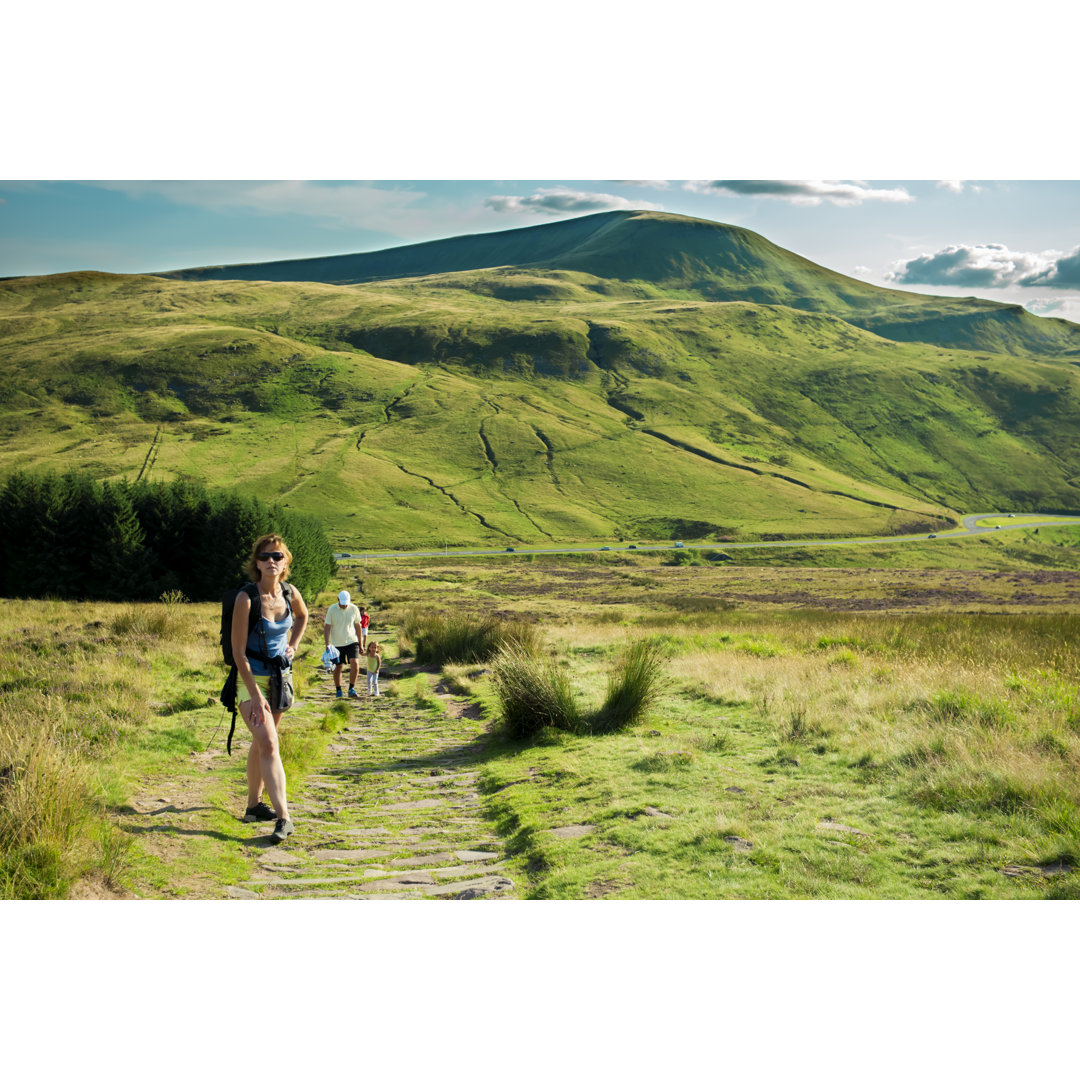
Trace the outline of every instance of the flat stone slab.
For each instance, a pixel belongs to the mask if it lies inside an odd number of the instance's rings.
[[[332,885],[344,885],[349,886],[356,885],[358,880],[356,876],[318,877],[301,877],[297,876],[288,878],[275,878],[271,879],[276,889],[297,889],[315,886]],[[250,884],[264,884],[263,880],[253,878]]]
[[[752,850],[754,845],[751,841],[735,836],[727,836],[723,838],[725,842],[729,843],[736,851],[745,852]]]
[[[595,831],[595,825],[573,825],[555,828],[548,831],[551,836],[562,839],[578,838],[589,834]]]
[[[644,814],[652,817],[665,818],[672,818],[673,815],[664,812],[655,807],[647,806],[644,810]]]
[[[424,893],[429,896],[443,896],[464,899],[481,899],[493,894],[507,892],[514,888],[514,884],[510,879],[500,876],[485,876],[485,877],[436,886],[431,888],[424,888]]]
[[[423,871],[409,873],[367,882],[360,886],[361,890],[366,891],[400,890],[404,886],[434,885],[436,880],[430,873]]]
[[[436,799],[425,799],[413,802],[405,802],[383,805],[379,807],[380,810],[403,811],[409,811],[442,807],[446,805],[444,800]]]
[[[302,862],[299,856],[275,847],[260,852],[258,856],[260,863],[268,864],[287,865]]]
[[[500,853],[472,850],[455,850],[453,854],[455,858],[462,862],[479,862],[495,860],[500,857]]]
[[[869,838],[869,834],[859,829],[836,822],[826,820],[817,823],[816,828],[829,831],[840,832],[856,835],[862,837]]]
[[[1038,876],[1050,877],[1070,873],[1074,868],[1062,863],[1055,864],[1035,866],[1018,864],[1011,864],[1001,868],[999,872],[1009,877]]]
[[[425,855],[397,858],[390,860],[390,865],[408,867],[435,866],[442,865],[453,860],[453,853],[443,852]]]
[[[254,891],[237,886],[227,886],[224,891],[226,897],[230,899],[246,900],[261,899],[260,894]]]
[[[431,871],[432,875],[439,880],[450,880],[474,875],[478,869],[475,863],[455,866],[436,868]],[[502,862],[485,865],[483,869],[489,874],[504,870],[507,865]]]
[[[391,850],[383,848],[376,849],[318,849],[308,852],[310,858],[331,861],[337,860],[342,861],[364,861],[374,858],[381,858],[395,853]]]

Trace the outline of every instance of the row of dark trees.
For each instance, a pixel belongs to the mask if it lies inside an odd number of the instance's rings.
[[[256,537],[275,531],[284,537],[293,557],[290,581],[310,598],[326,584],[335,566],[331,546],[318,519],[266,504],[254,497],[210,490],[198,482],[97,482],[85,475],[15,472],[0,489],[0,595],[11,597],[58,597],[67,599],[154,600],[166,591],[179,590],[190,600],[214,600],[246,579],[243,568]]]

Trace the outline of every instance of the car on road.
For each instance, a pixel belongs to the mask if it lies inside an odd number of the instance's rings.
[[[513,547],[506,547],[505,551],[510,553],[514,553],[516,549]]]
[[[1011,513],[1007,516],[1010,518],[1015,518],[1015,514],[1013,513]]]
[[[997,524],[993,527],[996,529],[1000,529],[1003,527],[999,524]]]
[[[599,550],[604,551],[609,551],[611,550],[610,546],[604,546]]]
[[[634,544],[629,544],[627,549],[636,550],[638,545]]]
[[[929,539],[933,539],[937,538],[937,534],[935,533],[930,533],[928,537]]]
[[[673,546],[676,548],[682,548],[685,546],[683,542],[680,542],[676,541]]]

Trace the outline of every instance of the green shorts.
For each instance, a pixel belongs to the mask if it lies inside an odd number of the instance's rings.
[[[270,676],[253,675],[254,680],[263,698],[269,702],[269,684]],[[238,677],[237,682],[237,692],[236,699],[238,704],[251,700],[251,696],[248,692],[243,679]]]

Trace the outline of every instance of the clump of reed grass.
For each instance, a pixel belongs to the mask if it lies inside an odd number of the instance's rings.
[[[570,683],[569,675],[552,660],[541,656],[535,651],[514,643],[504,647],[494,661],[492,674],[493,686],[507,730],[512,737],[520,739],[531,737],[547,726],[573,732],[581,730],[581,714]]]
[[[609,676],[606,695],[602,707],[586,719],[589,732],[602,733],[621,730],[639,722],[656,703],[662,691],[661,675],[665,659],[664,653],[646,640],[641,639],[631,644],[618,658]]]
[[[536,650],[539,642],[537,630],[533,624],[520,621],[458,614],[424,613],[410,611],[404,616],[399,642],[404,649],[410,648],[418,662],[438,664],[450,663],[467,664],[491,660],[505,647],[518,647],[528,651]]]
[[[493,664],[493,682],[504,720],[511,735],[517,739],[532,736],[547,726],[578,734],[603,734],[621,730],[642,720],[662,692],[661,673],[665,655],[647,640],[639,640],[630,645],[617,659],[609,675],[605,699],[598,709],[586,712],[576,702],[568,673],[551,659],[519,646],[504,648]]]

